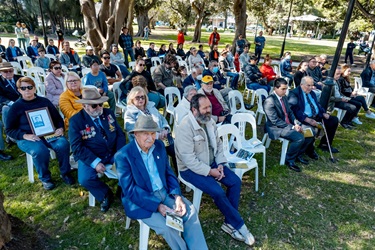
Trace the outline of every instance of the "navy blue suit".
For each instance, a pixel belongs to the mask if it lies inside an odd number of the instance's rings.
[[[298,87],[289,92],[288,99],[289,104],[294,114],[299,121],[305,125],[312,126],[304,121],[308,116],[304,113],[305,111],[305,105],[304,96],[305,92],[302,89],[300,85]],[[326,112],[324,108],[320,105],[314,92],[311,90],[310,94],[318,108],[318,112],[316,117],[309,117],[313,119],[318,122],[324,121],[324,122],[329,140],[328,140],[331,146],[338,126],[338,118],[334,116],[329,116],[329,119],[325,119],[323,115]],[[325,146],[327,145],[326,134],[321,138],[320,144]],[[315,127],[314,126],[312,130],[315,131]],[[308,148],[307,151],[311,151]]]
[[[33,48],[31,47],[33,46],[28,46],[27,49],[27,55],[31,58],[33,63],[34,63],[39,55],[38,56],[38,52],[35,52]]]
[[[103,113],[99,118],[106,134],[107,140],[103,139],[99,129],[84,109],[83,109],[75,115],[69,120],[69,138],[74,156],[75,160],[79,162],[78,177],[79,183],[90,191],[99,201],[103,200],[109,189],[107,185],[100,181],[94,166],[90,165],[99,158],[101,163],[106,164],[112,164],[114,161],[114,154],[126,144],[125,136],[121,128],[116,121],[116,117],[111,110],[104,108]],[[91,132],[95,131],[95,135]]]
[[[10,61],[17,61],[16,57],[13,57],[12,51],[11,48],[12,47],[8,47],[6,50],[6,56],[9,62]],[[22,56],[23,54],[19,47],[14,47],[16,51],[16,56]]]
[[[60,54],[60,53],[58,49],[55,45],[51,46],[52,45],[48,45],[46,48],[47,54],[52,54],[56,56],[56,54]]]
[[[141,219],[148,218],[155,212],[157,212],[158,207],[161,202],[157,197],[153,195],[153,191],[151,182],[148,173],[134,139],[117,153],[116,152],[115,159],[116,167],[119,178],[119,184],[121,187],[123,192],[122,201],[127,216],[133,219]],[[168,157],[163,142],[159,140],[155,140],[155,148],[152,154],[156,163],[162,183],[168,194],[174,194],[181,195],[181,192],[178,181],[174,173],[169,164]]]

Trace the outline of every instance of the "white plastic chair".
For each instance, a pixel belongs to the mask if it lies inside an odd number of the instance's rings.
[[[17,60],[20,64],[21,65],[24,72],[28,72],[26,71],[31,67],[29,66],[33,67],[32,59],[30,57],[26,56],[19,56],[18,55]]]
[[[339,108],[337,108],[335,106],[334,111],[337,111],[337,117],[339,120],[339,122],[341,122],[347,111]]]
[[[266,90],[264,89],[257,89],[255,92],[255,96],[256,94],[258,104],[257,105],[257,109],[255,117],[255,119],[258,115],[258,120],[257,125],[260,125],[262,120],[263,115],[265,115],[265,113],[263,109],[263,104],[262,99],[265,100],[268,96],[268,94]]]
[[[179,64],[181,63],[179,62],[183,61],[182,57],[177,55],[175,55],[177,59]],[[180,66],[181,66],[182,65],[180,65]]]
[[[279,75],[280,70],[279,69],[279,65],[273,65],[272,67],[275,74],[276,72],[276,75]]]
[[[68,67],[62,64],[61,65],[63,74],[64,73],[68,73],[69,71]]]
[[[358,94],[364,96],[366,100],[367,105],[370,106],[372,103],[374,98],[374,94],[370,92],[369,92],[367,88],[361,87],[363,86],[362,79],[361,77],[354,77],[355,83],[354,87],[355,85],[354,91],[357,91]]]
[[[81,74],[82,72],[82,77],[83,77],[89,73],[91,72],[91,68],[82,68]]]
[[[158,57],[151,57],[151,60],[152,66],[157,66],[162,64],[162,62],[160,58]]]
[[[178,169],[178,178],[186,187],[191,189],[192,191],[193,189],[193,204],[197,212],[198,215],[199,213],[201,200],[203,192],[199,189],[194,186],[194,185],[187,181],[183,179],[181,175],[180,176],[180,172]]]
[[[135,68],[136,62],[134,61],[132,61],[127,64],[129,64],[129,68],[131,69],[132,72]]]
[[[33,166],[34,166],[33,162],[33,158],[31,154],[26,153],[26,159],[28,171],[28,175],[29,181],[30,183],[34,183],[34,170]],[[50,158],[55,160],[56,156],[55,152],[51,149],[49,149],[50,153]]]
[[[246,99],[249,99],[250,94],[252,95],[251,98],[251,105],[254,105],[255,99],[255,90],[251,89],[248,88],[245,80],[245,84],[244,95],[246,95]]]
[[[114,85],[113,86],[112,91],[114,94],[114,95],[116,106],[117,107],[121,109],[123,115],[126,111],[126,106],[120,102],[120,99],[122,92],[120,88],[120,86],[121,82],[116,82],[112,84]]]
[[[46,57],[50,59],[50,61],[54,60],[55,61],[56,60],[56,56],[52,54],[45,54],[45,58]]]
[[[139,239],[139,250],[147,250],[148,248],[148,241],[150,229],[150,227],[141,220],[139,219],[136,221],[138,221],[140,226]],[[126,225],[125,229],[129,229],[130,227],[131,220],[128,216],[126,220]]]
[[[236,90],[231,90],[228,94],[228,101],[230,105],[231,113],[233,115],[237,113],[249,113],[253,115],[255,115],[254,112],[246,109],[244,104],[243,97],[243,96],[240,91]],[[238,110],[237,108],[237,100],[238,100],[241,106]]]
[[[24,72],[21,66],[18,62],[13,61],[9,62],[11,63],[15,71],[16,71],[15,74],[18,74],[24,76]]]
[[[164,90],[164,94],[166,101],[166,105],[164,113],[164,115],[165,117],[168,112],[170,115],[170,122],[168,123],[172,124],[173,120],[174,110],[175,109],[174,105],[174,101],[175,97],[173,96],[177,96],[178,102],[177,100],[177,105],[181,100],[181,95],[179,89],[176,87],[166,87]]]
[[[247,168],[238,168],[238,167],[231,169],[241,180],[244,173],[252,169],[255,169],[255,191],[258,191],[258,165],[255,159],[251,159],[250,161],[245,160],[236,156],[237,153],[231,154],[230,150],[232,145],[231,146],[229,142],[229,138],[235,137],[236,139],[235,145],[237,150],[243,149],[241,139],[240,133],[238,129],[235,125],[231,124],[224,124],[219,127],[217,131],[218,131],[218,136],[222,139],[223,145],[223,151],[228,163],[241,164],[241,165],[246,164]]]
[[[263,176],[265,176],[266,160],[266,149],[264,145],[262,143],[257,137],[257,128],[256,121],[254,116],[248,113],[237,113],[232,116],[231,122],[232,124],[237,126],[239,130],[240,136],[241,136],[242,146],[245,150],[255,153],[263,153]],[[252,130],[252,136],[251,138],[247,140],[246,137],[246,125],[248,122],[251,126]]]
[[[89,194],[89,206],[94,207],[95,207],[95,198],[91,193],[90,191]],[[115,176],[108,174],[108,173],[106,170],[104,173],[108,178],[113,179],[118,179],[118,176],[113,177]],[[108,164],[104,166],[107,168],[107,169],[112,166],[112,164]],[[98,174],[99,177],[101,177],[104,175],[102,174]]]
[[[151,74],[152,76],[154,72],[157,67],[158,66],[152,66],[150,69]]]
[[[45,70],[43,68],[39,67],[32,67],[27,70],[27,76],[29,77],[33,77],[40,83],[44,83],[46,76]]]
[[[279,141],[282,142],[282,147],[281,152],[280,163],[278,164],[282,165],[285,165],[285,160],[288,147],[289,141],[289,140],[282,138],[278,138]],[[268,135],[268,133],[265,133],[263,137],[262,142],[266,149],[269,148],[269,147],[271,140]]]

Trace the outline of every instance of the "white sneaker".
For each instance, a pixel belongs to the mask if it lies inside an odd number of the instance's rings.
[[[222,230],[227,233],[234,239],[240,241],[245,241],[245,239],[241,233],[232,226],[230,224],[224,223],[223,224],[221,227]]]
[[[375,119],[375,115],[372,111],[370,114],[366,113],[365,115],[366,117],[371,119]]]
[[[360,118],[356,117],[352,119],[352,122],[356,124],[360,125],[363,123],[358,119]]]
[[[255,241],[255,238],[254,237],[249,231],[245,224],[238,230],[240,232],[245,239],[244,243],[250,246],[254,245]]]

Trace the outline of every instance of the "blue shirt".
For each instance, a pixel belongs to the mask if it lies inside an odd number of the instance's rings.
[[[50,59],[45,57],[43,58],[39,57],[35,62],[35,65],[38,67],[40,67],[44,69],[48,69],[49,68],[50,60]]]
[[[310,117],[314,116],[312,115],[312,111],[310,106],[307,100],[306,93],[304,91],[303,94],[305,105],[304,113],[309,117]],[[316,112],[317,115],[319,112],[318,106],[317,105],[315,101],[312,97],[310,93],[308,95],[307,93],[308,98],[312,101],[311,102],[315,108]]]
[[[13,57],[17,57],[17,52],[16,47],[10,47],[12,54]]]
[[[92,75],[92,73],[91,72],[86,75],[82,80],[84,86],[87,85],[92,85],[97,87],[103,89],[104,93],[107,93],[108,91],[108,82],[106,78],[106,75],[101,71],[99,71],[97,76]]]
[[[155,145],[151,145],[153,146],[148,150],[148,154],[141,149],[136,140],[135,141],[136,145],[142,158],[144,164],[146,168],[152,185],[153,191],[161,190],[163,188],[163,184],[160,177],[157,166],[152,153],[155,149]]]
[[[265,41],[266,41],[265,37],[261,36],[259,36],[255,38],[255,43],[261,43],[261,45],[256,45],[256,47],[261,47],[261,49],[263,49],[265,45]]]
[[[372,86],[375,86],[375,71],[372,71],[372,76],[370,80],[370,83],[368,83]]]

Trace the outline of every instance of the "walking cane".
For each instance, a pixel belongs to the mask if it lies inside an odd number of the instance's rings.
[[[328,135],[326,129],[324,122],[324,119],[322,119],[322,126],[324,130],[326,137],[328,147],[330,154],[331,158],[330,156],[330,160],[333,164],[334,162],[335,164],[336,160],[333,156],[331,148],[329,141]]]

